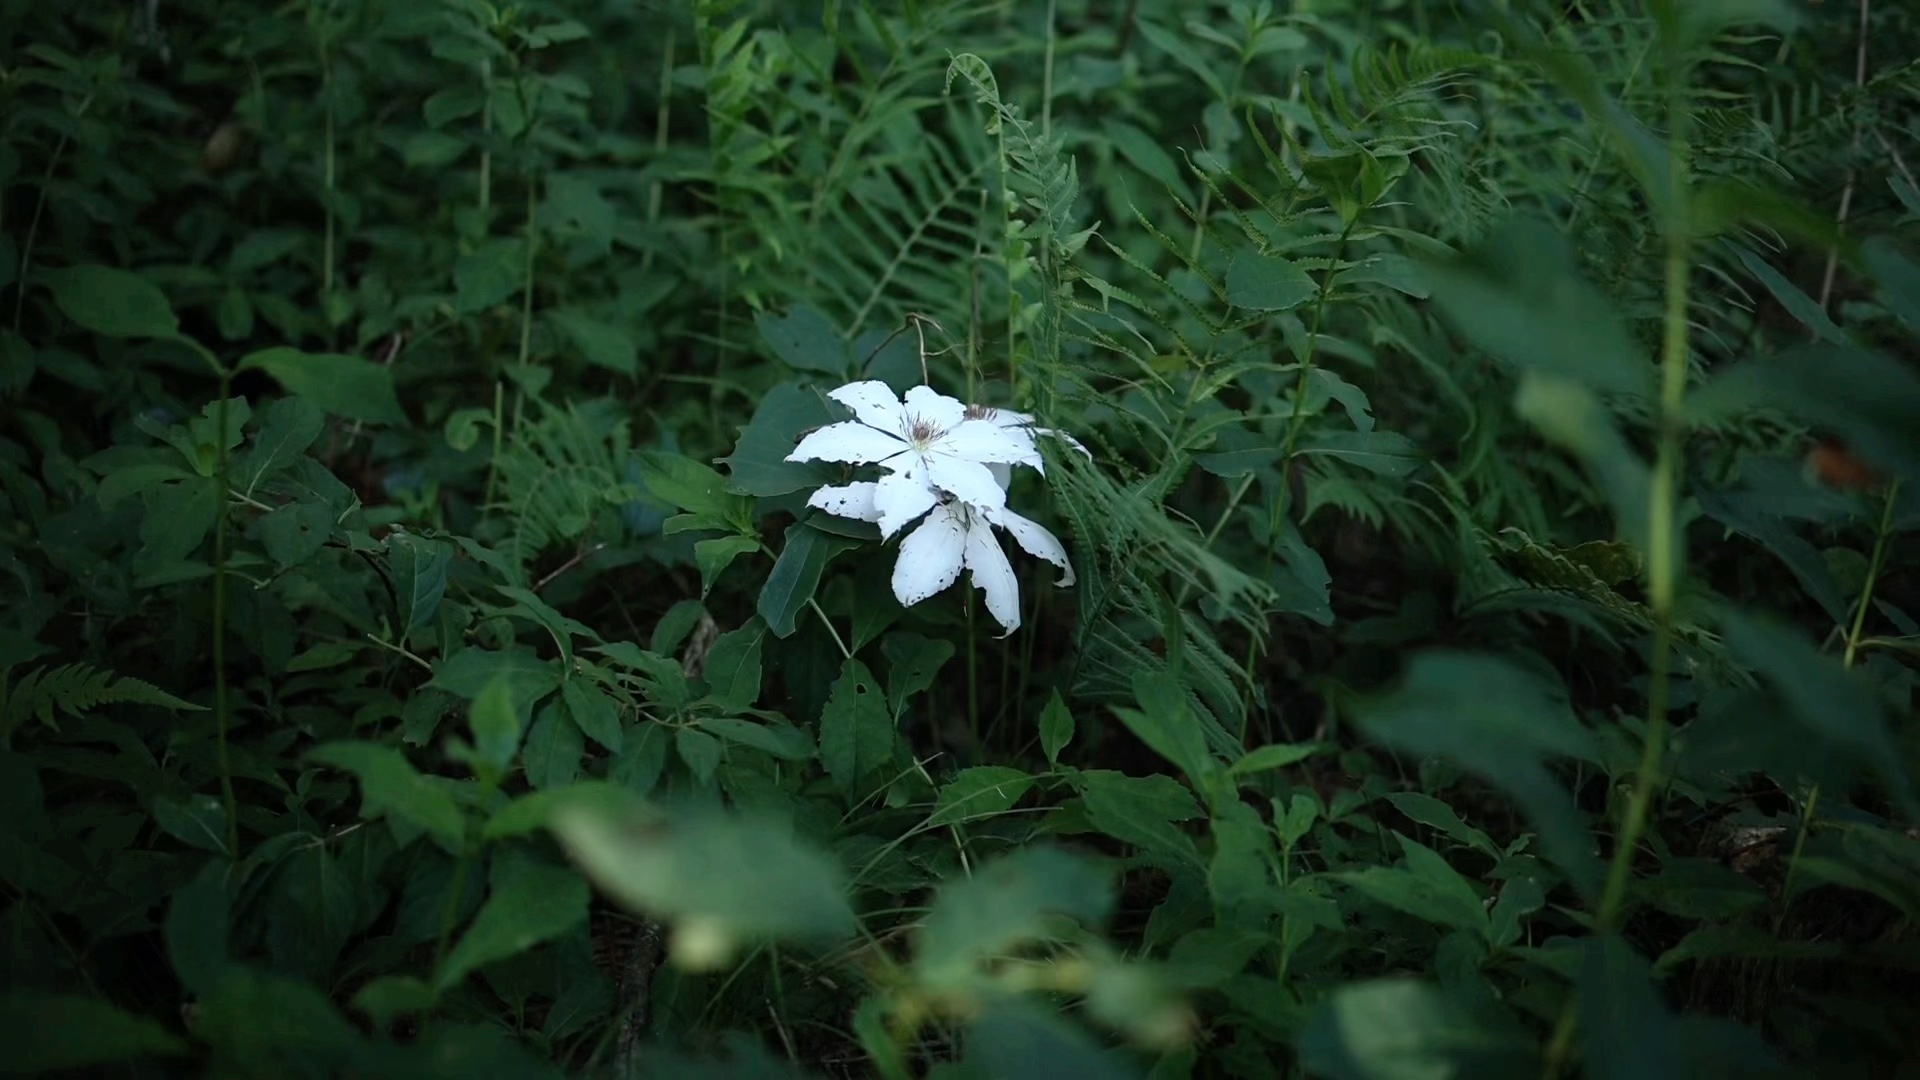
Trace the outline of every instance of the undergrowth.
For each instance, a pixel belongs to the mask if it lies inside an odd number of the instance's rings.
[[[312,1],[269,8],[182,2],[21,7],[0,17],[0,485],[0,835],[7,1069],[79,1075],[1267,1077],[1906,1076],[1920,1014],[1920,732],[1914,707],[1920,468],[1920,16],[1895,3],[1085,3]],[[982,574],[902,607],[903,545],[808,498],[854,474],[792,453],[798,440],[850,416],[827,391],[869,380],[1035,415],[1045,464],[1014,479],[1008,501],[1065,544],[1071,575],[1015,551],[1017,620],[987,609]]]

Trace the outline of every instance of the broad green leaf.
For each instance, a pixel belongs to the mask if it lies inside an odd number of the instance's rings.
[[[553,815],[563,808],[571,806],[599,807],[609,812],[637,812],[641,805],[632,793],[613,783],[596,780],[584,780],[565,786],[531,793],[520,797],[500,808],[486,823],[481,834],[484,839],[496,840],[525,835],[547,827]]]
[[[526,736],[522,759],[528,783],[537,790],[559,788],[572,782],[580,773],[581,759],[585,751],[585,741],[581,730],[573,721],[570,714],[557,696],[548,698],[538,709]]]
[[[289,395],[275,401],[263,411],[260,429],[247,453],[234,462],[233,482],[242,492],[251,495],[262,480],[280,472],[306,453],[322,432],[325,422],[324,414],[309,399]]]
[[[231,858],[234,854],[227,848],[226,815],[220,799],[207,795],[192,795],[179,801],[163,796],[155,798],[152,809],[156,824],[173,838],[196,848]]]
[[[981,962],[990,961],[1018,945],[1047,937],[1050,917],[1063,915],[1095,929],[1113,907],[1110,873],[1088,859],[1045,846],[1035,846],[999,858],[978,869],[970,878],[951,880],[941,888],[920,932],[914,965],[929,985],[963,985]]]
[[[362,741],[338,741],[325,744],[309,752],[307,759],[354,773],[361,782],[362,794],[361,818],[368,819],[389,816],[430,834],[448,851],[461,851],[465,824],[459,807],[447,789],[420,775],[401,753],[388,747]]]
[[[504,303],[526,285],[530,269],[526,259],[526,240],[519,237],[496,237],[485,241],[460,257],[454,268],[455,311],[463,315],[475,314]]]
[[[800,613],[812,599],[827,564],[837,554],[858,546],[858,542],[814,528],[804,523],[796,523],[786,528],[783,548],[758,597],[757,611],[778,638],[786,638],[794,632]]]
[[[1207,883],[1221,927],[1252,930],[1265,928],[1274,912],[1275,884],[1270,868],[1276,859],[1270,831],[1250,806],[1231,800],[1220,801],[1211,828],[1214,849],[1208,864]]]
[[[1114,147],[1129,163],[1152,179],[1172,190],[1184,193],[1187,189],[1180,166],[1155,137],[1133,125],[1109,116],[1101,119],[1102,129]]]
[[[710,698],[723,712],[736,713],[750,709],[760,694],[762,675],[762,652],[767,629],[764,623],[755,616],[742,626],[717,637],[708,653],[705,669]]]
[[[711,468],[682,455],[659,451],[643,451],[634,455],[639,474],[648,491],[672,505],[696,514],[709,514],[725,518],[738,506],[740,500],[726,491],[726,479]]]
[[[80,996],[39,993],[22,989],[9,989],[0,999],[0,1028],[10,1033],[6,1054],[7,1071],[25,1074],[93,1068],[153,1056],[184,1056],[190,1047],[155,1020],[123,1011],[107,1001]]]
[[[622,327],[596,319],[582,312],[567,308],[546,312],[545,317],[553,322],[589,363],[631,377],[638,375],[638,344],[632,334]]]
[[[262,516],[255,524],[262,545],[268,556],[285,569],[305,563],[319,553],[330,537],[334,516],[327,506],[309,502],[297,502],[282,506]]]
[[[474,920],[435,972],[433,986],[443,992],[461,982],[469,973],[489,963],[510,957],[566,932],[586,919],[591,893],[586,881],[570,869],[539,863],[527,856],[498,863],[491,892]]]
[[[1567,238],[1546,224],[1516,219],[1497,232],[1480,247],[1451,262],[1426,264],[1435,302],[1472,342],[1515,369],[1572,381],[1599,391],[1644,394],[1651,390],[1652,366],[1615,314],[1614,305],[1577,275]]]
[[[398,604],[399,631],[402,636],[431,622],[444,597],[454,553],[452,547],[443,542],[397,529],[387,535],[385,547]]]
[[[819,311],[809,305],[798,305],[783,315],[775,315],[765,311],[755,313],[755,324],[761,335],[781,360],[796,370],[818,372],[843,378],[851,366],[852,360],[844,337]]]
[[[1727,649],[1753,669],[1811,734],[1880,770],[1905,805],[1914,807],[1914,791],[1873,686],[1831,656],[1822,653],[1801,633],[1775,621],[1727,609],[1719,618]]]
[[[1228,771],[1235,777],[1290,766],[1304,760],[1323,748],[1318,744],[1273,744],[1253,749],[1230,765]]]
[[[1111,772],[1100,771],[1081,774],[1082,795],[1090,825],[1101,832],[1155,854],[1174,857],[1197,869],[1204,864],[1191,837],[1171,823],[1199,816],[1199,808],[1192,794],[1169,777],[1134,778]]]
[[[1510,878],[1501,889],[1497,900],[1490,914],[1490,944],[1497,948],[1507,948],[1520,941],[1523,934],[1522,920],[1546,906],[1546,891],[1539,879],[1532,876]]]
[[[1490,1028],[1485,1021],[1469,1015],[1435,987],[1406,977],[1345,984],[1315,1011],[1299,1043],[1301,1064],[1308,1074],[1328,1080],[1436,1080],[1447,1077],[1528,1077],[1537,1073],[1533,1040],[1524,1032]]]
[[[975,819],[995,816],[1005,812],[1033,786],[1035,778],[1017,769],[1005,766],[977,766],[963,770],[940,790],[934,812],[927,820],[926,827],[938,827]]]
[[[1225,277],[1226,300],[1234,306],[1262,311],[1283,311],[1292,309],[1312,298],[1317,291],[1317,284],[1299,265],[1281,256],[1243,250],[1234,257]]]
[[[208,861],[195,876],[172,894],[164,924],[164,936],[168,959],[185,989],[197,995],[206,995],[216,985],[230,958],[229,933],[231,910],[229,880],[235,873],[233,865],[222,859]]]
[[[89,331],[113,338],[173,338],[179,336],[178,322],[164,293],[153,283],[130,271],[95,265],[83,265],[42,272],[38,275],[52,290],[56,304],[67,317]]]
[[[248,354],[239,362],[239,370],[261,370],[271,376],[290,392],[304,397],[323,410],[346,418],[370,422],[405,424],[408,418],[397,399],[391,369],[363,357],[343,354],[315,354],[288,347],[274,347]]]
[[[1220,767],[1209,753],[1200,721],[1189,702],[1184,685],[1171,672],[1143,670],[1135,673],[1131,685],[1140,709],[1116,707],[1112,710],[1137,737],[1156,753],[1180,769],[1197,785]]]
[[[1595,761],[1598,751],[1593,739],[1572,714],[1563,690],[1538,673],[1496,656],[1440,649],[1414,655],[1397,689],[1357,701],[1353,712],[1363,731],[1393,748],[1415,755],[1448,757],[1506,790],[1537,824],[1548,852],[1583,892],[1598,887],[1600,870],[1593,840],[1572,798],[1545,766],[1546,759],[1563,756]]]
[[[694,547],[695,560],[701,575],[701,598],[705,600],[720,575],[741,555],[760,550],[760,539],[756,536],[730,535],[696,541]]]
[[[674,743],[679,756],[702,786],[710,784],[723,756],[723,748],[719,740],[703,731],[684,726],[674,732]]]
[[[1415,792],[1396,792],[1385,795],[1387,801],[1414,821],[1439,830],[1458,841],[1497,859],[1502,855],[1500,847],[1484,832],[1465,823],[1452,808],[1440,800],[1426,794]]]
[[[1651,469],[1620,433],[1611,414],[1592,391],[1576,382],[1529,373],[1523,377],[1514,404],[1516,412],[1540,431],[1544,437],[1573,453],[1603,490],[1613,511],[1619,534],[1639,551],[1649,549]]]
[[[768,498],[836,482],[834,469],[821,462],[788,462],[784,460],[805,432],[841,419],[823,393],[809,386],[787,383],[776,386],[763,396],[748,425],[741,429],[733,453],[722,460],[728,469],[730,491]]]
[[[894,741],[894,721],[881,688],[866,665],[855,657],[844,661],[840,676],[835,680],[820,719],[820,755],[823,766],[842,792],[851,793],[857,790],[861,780],[891,759]]]
[[[630,909],[672,920],[693,919],[730,941],[773,940],[838,940],[854,933],[857,924],[846,898],[842,871],[815,847],[770,822],[709,811],[686,811],[662,821],[623,815],[600,808],[570,806],[554,814],[551,826],[573,857],[602,890]]]
[[[598,641],[598,636],[590,627],[561,613],[532,591],[519,585],[495,585],[496,590],[514,602],[510,612],[528,617],[548,632],[560,654],[562,671],[571,671],[574,667],[572,639],[577,636]]]
[[[887,680],[887,696],[889,709],[897,717],[903,714],[907,701],[931,687],[939,671],[954,654],[953,643],[946,639],[931,639],[909,632],[896,632],[888,635],[882,644],[882,652],[888,661]]]
[[[1050,764],[1057,765],[1060,751],[1071,742],[1075,732],[1074,717],[1056,688],[1051,694],[1039,718],[1040,736],[1043,750]]]
[[[699,728],[724,740],[753,747],[783,760],[796,761],[811,760],[815,755],[815,748],[807,732],[791,725],[778,723],[762,723],[731,717],[708,717],[699,721]]]
[[[1425,462],[1416,445],[1404,435],[1391,432],[1327,431],[1303,440],[1297,449],[1297,453],[1304,456],[1326,456],[1360,467],[1377,474],[1394,478],[1405,477]]]
[[[519,748],[527,712],[516,699],[513,679],[503,672],[495,675],[473,700],[469,710],[469,724],[478,760],[491,769],[494,776],[503,775]]]
[[[598,688],[579,678],[571,678],[562,684],[561,697],[571,719],[581,732],[610,752],[616,753],[621,749],[623,738],[619,704]]]
[[[1773,357],[1734,366],[1717,375],[1690,398],[1689,414],[1703,421],[1719,421],[1753,408],[1773,408],[1843,438],[1849,450],[1868,463],[1911,481],[1920,479],[1920,427],[1913,418],[1920,415],[1920,377],[1910,365],[1876,350],[1817,344],[1798,347]]]
[[[1376,902],[1430,922],[1487,936],[1489,929],[1487,911],[1469,883],[1438,854],[1404,836],[1397,836],[1407,860],[1404,867],[1370,867],[1357,871],[1336,873],[1335,877]]]

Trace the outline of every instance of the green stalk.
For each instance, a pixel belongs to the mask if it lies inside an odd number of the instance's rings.
[[[227,528],[229,520],[230,453],[226,436],[231,392],[231,372],[223,365],[219,365],[220,374],[216,420],[218,455],[216,469],[220,494],[214,527],[215,560],[213,588],[212,643],[215,691],[216,751],[226,823],[226,839],[229,858],[238,861],[240,854],[238,839],[238,812],[229,747],[230,710],[228,696],[226,653],[227,619]]]

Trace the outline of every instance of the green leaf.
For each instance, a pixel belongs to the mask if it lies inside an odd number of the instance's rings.
[[[580,678],[571,678],[561,685],[561,698],[573,723],[585,735],[610,752],[618,753],[623,743],[623,730],[620,719],[619,705],[602,691]]]
[[[1425,460],[1414,443],[1405,436],[1397,433],[1377,431],[1327,431],[1303,440],[1297,449],[1299,455],[1331,457],[1381,475],[1396,478],[1403,477],[1415,471]]]
[[[793,634],[800,613],[812,599],[827,564],[835,555],[860,545],[856,541],[820,530],[803,523],[795,523],[786,529],[784,546],[758,598],[757,611],[777,637],[784,638]]]
[[[1453,261],[1427,263],[1435,302],[1474,344],[1516,369],[1573,381],[1600,391],[1645,394],[1651,389],[1652,367],[1614,311],[1613,304],[1578,276],[1565,235],[1544,223],[1516,219],[1494,234],[1479,248]]]
[[[369,422],[405,424],[408,419],[397,398],[391,370],[364,357],[341,354],[315,354],[288,347],[274,347],[248,354],[240,361],[238,370],[263,370],[291,393],[301,395],[325,411],[347,418]]]
[[[496,674],[473,700],[469,710],[469,726],[473,736],[477,760],[491,770],[495,777],[503,774],[519,749],[525,716],[521,702],[516,702],[514,679],[505,671]]]
[[[991,960],[1024,943],[1049,937],[1050,918],[1063,915],[1096,930],[1112,909],[1113,895],[1108,872],[1092,861],[1044,845],[1026,848],[983,865],[969,878],[950,881],[942,886],[921,930],[914,965],[928,986],[964,984],[980,963]]]
[[[1449,650],[1431,650],[1413,656],[1398,689],[1358,701],[1353,709],[1360,727],[1370,736],[1394,748],[1414,755],[1447,757],[1505,789],[1536,822],[1548,852],[1583,891],[1590,892],[1599,885],[1600,868],[1593,841],[1571,796],[1544,765],[1546,758],[1567,756],[1595,761],[1598,747],[1572,714],[1562,689],[1537,673],[1500,657]]]
[[[798,305],[782,316],[763,311],[756,313],[755,324],[764,339],[782,361],[796,370],[818,372],[844,378],[853,361],[844,337],[819,311],[809,305]]]
[[[675,506],[696,514],[710,514],[724,519],[736,509],[740,500],[727,492],[725,478],[712,468],[679,454],[656,451],[644,451],[635,454],[634,458],[640,478],[651,493]]]
[[[1209,754],[1199,720],[1188,701],[1184,686],[1170,672],[1142,670],[1133,675],[1132,686],[1141,709],[1114,707],[1113,712],[1153,751],[1183,771],[1197,785],[1220,766]]]
[[[1862,245],[1863,261],[1879,286],[1884,304],[1913,332],[1920,333],[1920,266],[1891,240],[1885,237],[1873,237]]]
[[[1489,1077],[1534,1075],[1538,1071],[1530,1039],[1522,1033],[1491,1029],[1470,1016],[1437,988],[1409,978],[1388,978],[1340,986],[1313,1014],[1299,1043],[1301,1065],[1309,1074],[1329,1080],[1434,1080],[1441,1077]]]
[[[1671,858],[1663,864],[1659,873],[1635,882],[1633,888],[1635,895],[1663,912],[1691,920],[1712,920],[1727,919],[1765,905],[1768,901],[1768,893],[1752,879],[1714,860],[1698,858]]]
[[[525,239],[517,237],[495,237],[485,241],[459,258],[454,268],[455,296],[455,312],[462,315],[476,314],[504,303],[525,285],[528,270]]]
[[[415,629],[430,624],[444,597],[454,553],[451,545],[397,529],[389,533],[384,545],[398,603],[399,633],[402,637]]]
[[[288,396],[274,401],[263,411],[260,429],[249,451],[234,463],[234,485],[250,496],[261,481],[284,470],[305,454],[322,432],[325,422],[324,414],[310,400],[297,396]]]
[[[938,827],[1003,814],[1033,786],[1035,778],[1017,769],[1004,766],[977,766],[963,770],[939,792],[934,812],[927,820],[926,827]]]
[[[1056,688],[1050,695],[1047,705],[1043,708],[1039,720],[1040,736],[1044,752],[1050,765],[1057,765],[1059,752],[1072,741],[1075,731],[1074,717]]]
[[[1199,817],[1200,811],[1191,792],[1166,776],[1137,778],[1106,771],[1091,771],[1081,774],[1082,796],[1090,824],[1098,831],[1156,854],[1173,857],[1197,868],[1205,866],[1191,838],[1171,823]]]
[[[674,741],[677,752],[697,780],[703,785],[710,784],[723,756],[723,747],[718,739],[702,731],[687,726],[674,731]]]
[[[1878,351],[1824,344],[1802,346],[1770,358],[1733,366],[1707,383],[1690,399],[1689,414],[1698,421],[1711,422],[1757,407],[1773,408],[1844,438],[1848,449],[1866,462],[1910,481],[1920,480],[1920,426],[1912,419],[1920,414],[1920,376],[1906,363]]]
[[[566,932],[587,919],[591,892],[586,882],[570,869],[540,863],[527,856],[502,861],[497,866],[491,892],[475,919],[435,972],[432,985],[441,993],[459,984],[469,973],[485,965],[515,955]]]
[[[219,799],[209,795],[196,795],[179,802],[164,796],[155,798],[152,809],[155,822],[170,836],[193,847],[231,858],[233,853],[228,850],[225,811]]]
[[[1017,998],[995,1000],[967,1028],[960,1076],[998,1080],[1136,1080],[1143,1075],[1136,1061],[1119,1049],[1104,1047],[1081,1027],[1069,1022],[1052,1007]]]
[[[585,743],[583,735],[558,697],[549,697],[539,708],[526,736],[522,757],[528,783],[537,790],[559,788],[572,782],[579,774]]]
[[[1405,867],[1368,867],[1359,871],[1338,873],[1334,876],[1374,901],[1431,922],[1487,936],[1489,929],[1487,913],[1474,889],[1440,855],[1413,840],[1396,834],[1407,860]]]
[[[629,909],[673,920],[696,919],[730,940],[841,940],[858,927],[846,897],[842,872],[818,849],[769,821],[692,809],[662,820],[618,814],[601,807],[571,806],[555,813],[551,826],[572,856],[602,890]]]
[[[888,661],[887,684],[887,705],[895,717],[901,716],[909,699],[931,687],[939,671],[954,654],[955,649],[951,641],[944,639],[931,639],[909,632],[897,632],[888,635],[882,644],[882,652]]]
[[[1911,809],[1915,804],[1914,793],[1877,695],[1870,684],[1830,655],[1822,654],[1802,633],[1776,621],[1727,610],[1719,618],[1727,649],[1755,671],[1805,728],[1824,742],[1840,748],[1883,773],[1897,797]]]
[[[384,975],[374,978],[356,992],[350,1003],[352,1008],[368,1015],[380,1030],[388,1029],[394,1020],[404,1015],[426,1012],[437,1002],[437,995],[432,985],[417,977],[409,975]]]
[[[1233,776],[1240,777],[1263,771],[1291,766],[1322,750],[1321,744],[1273,744],[1253,749],[1230,765],[1228,771]]]
[[[567,309],[557,309],[545,313],[544,317],[551,320],[589,363],[631,377],[638,375],[638,344],[632,334],[622,327],[595,319],[581,312]]]
[[[710,699],[724,712],[735,713],[749,709],[759,697],[762,677],[762,653],[767,627],[756,617],[740,627],[717,637],[708,653],[705,670]]]
[[[303,564],[319,553],[331,535],[334,514],[325,505],[308,502],[297,502],[282,506],[262,516],[255,525],[266,553],[284,569]]]
[[[760,550],[760,539],[756,536],[730,535],[697,541],[694,545],[695,560],[701,575],[701,599],[706,598],[720,575],[741,555]]]
[[[1789,314],[1824,340],[1839,345],[1849,344],[1847,336],[1832,320],[1824,309],[1810,297],[1749,249],[1736,245],[1733,252],[1745,268],[1767,289]]]
[[[1439,830],[1458,841],[1497,859],[1502,855],[1501,850],[1486,833],[1465,823],[1452,808],[1440,800],[1419,792],[1396,792],[1385,795],[1386,800],[1414,821]]]
[[[784,460],[805,432],[839,419],[822,393],[810,387],[789,383],[776,386],[765,394],[746,428],[742,428],[733,453],[723,460],[728,469],[730,491],[753,496],[772,497],[835,482],[835,470],[820,462],[788,462]]]
[[[164,293],[158,286],[133,272],[97,265],[82,265],[41,272],[38,277],[52,289],[55,303],[66,316],[89,331],[113,338],[178,338],[178,322]]]
[[[597,807],[611,813],[637,812],[640,803],[631,792],[613,783],[595,780],[583,780],[566,786],[539,791],[517,798],[500,809],[488,820],[481,833],[484,839],[497,840],[526,835],[548,826],[555,813],[568,806]]]
[[[880,687],[865,664],[856,658],[848,658],[833,685],[820,719],[820,757],[827,772],[843,793],[853,793],[862,779],[891,759],[894,741],[894,722]]]
[[[1233,259],[1225,278],[1226,299],[1232,306],[1271,312],[1290,310],[1312,298],[1319,289],[1313,279],[1297,264],[1279,256],[1252,251],[1241,251]]]
[[[731,717],[708,717],[699,722],[700,729],[726,740],[755,748],[783,760],[804,761],[814,757],[814,745],[805,731],[787,724],[773,723],[762,723]]]
[[[196,995],[209,994],[218,982],[230,959],[229,930],[231,918],[231,901],[228,882],[235,872],[232,865],[221,858],[207,862],[190,881],[173,892],[164,924],[164,938],[169,961],[185,989]]]
[[[125,1012],[106,1001],[78,996],[37,993],[24,990],[10,990],[0,997],[0,1028],[12,1034],[8,1041],[6,1067],[9,1072],[28,1074],[96,1067],[157,1055],[176,1056],[188,1053],[188,1044],[151,1019]]]
[[[451,853],[461,851],[465,825],[460,809],[447,789],[420,775],[401,753],[390,748],[363,741],[340,741],[324,744],[308,753],[307,759],[354,773],[362,784],[362,819],[390,816],[429,834]]]

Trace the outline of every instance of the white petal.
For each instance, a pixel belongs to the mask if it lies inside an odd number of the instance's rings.
[[[875,517],[871,519],[879,523],[883,539],[889,539],[902,528],[934,507],[938,501],[938,495],[928,484],[924,473],[916,469],[908,470],[886,476],[877,482],[873,502]]]
[[[1044,472],[1044,463],[1031,438],[1022,429],[997,427],[983,420],[971,420],[949,430],[932,448],[937,451],[950,453],[976,461],[1030,465]]]
[[[992,531],[992,527],[986,519],[975,516],[965,533],[964,560],[974,586],[984,591],[987,610],[1005,629],[1003,636],[1013,633],[1020,625],[1018,585],[1013,570]]]
[[[828,392],[827,396],[851,409],[862,424],[905,437],[905,413],[900,400],[884,382],[876,379],[847,384]]]
[[[982,508],[979,512],[985,519],[1009,532],[1022,549],[1059,567],[1063,573],[1056,585],[1062,587],[1071,586],[1075,581],[1075,576],[1063,545],[1051,532],[1040,525],[1006,508]]]
[[[937,506],[922,525],[907,536],[901,545],[892,576],[892,586],[897,599],[904,606],[911,606],[948,588],[958,577],[963,565],[966,529],[946,506]]]
[[[946,492],[965,503],[981,506],[1001,507],[1005,505],[1006,491],[1001,487],[988,467],[978,462],[936,452],[927,457],[926,480],[934,487]]]
[[[917,421],[944,431],[949,431],[961,425],[965,418],[966,407],[956,399],[942,395],[925,385],[918,385],[909,389],[905,396],[905,410],[910,423]]]
[[[1000,487],[1004,490],[1010,488],[1012,468],[1008,465],[999,463],[988,463],[987,467]]]
[[[908,445],[899,438],[854,421],[848,421],[828,425],[805,436],[785,460],[793,462],[819,460],[860,464],[882,461],[899,453]]]
[[[875,493],[877,486],[876,482],[863,481],[841,486],[824,486],[818,489],[809,497],[807,505],[823,510],[833,515],[871,522],[878,520],[879,513],[875,506]]]

